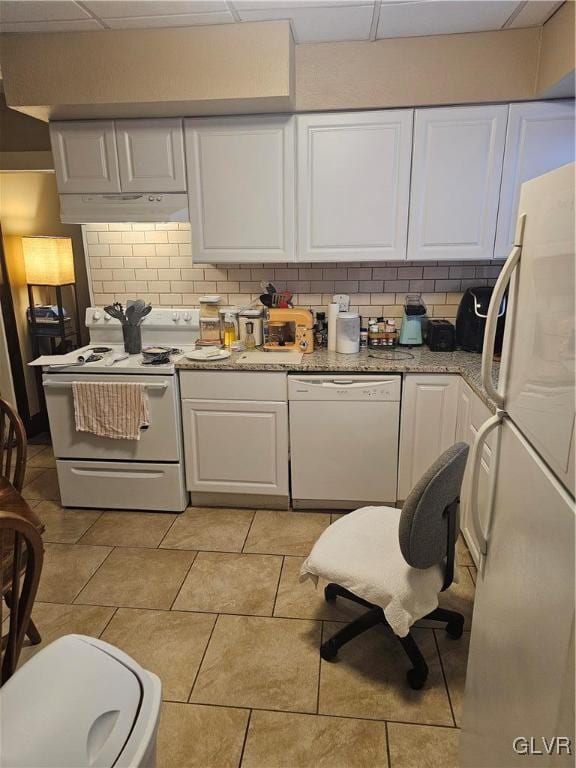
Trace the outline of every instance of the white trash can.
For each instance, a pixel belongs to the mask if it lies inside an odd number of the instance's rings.
[[[156,768],[156,743],[161,701],[161,683],[158,677],[139,666],[132,658],[113,646],[98,639],[79,635],[68,635],[53,642],[20,668],[0,690],[0,766],[6,768]]]

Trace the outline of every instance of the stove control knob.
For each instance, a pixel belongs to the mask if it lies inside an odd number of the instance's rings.
[[[173,312],[172,314],[172,318],[174,322],[177,322],[179,317],[177,312]]]
[[[93,314],[93,320],[97,321],[101,319],[101,314],[99,311],[95,311]]]
[[[191,315],[189,312],[185,312],[183,316],[185,321],[190,322],[191,320]]]
[[[108,322],[112,319],[111,316],[106,313],[104,315],[104,321]]]

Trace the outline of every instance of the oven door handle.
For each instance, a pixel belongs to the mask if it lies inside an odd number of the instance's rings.
[[[42,385],[46,388],[57,388],[64,387],[68,388],[72,387],[74,382],[68,381],[64,381],[60,382],[55,380],[46,380]],[[162,383],[144,383],[143,386],[147,389],[161,390],[165,390],[168,388],[168,384],[166,382]],[[107,383],[106,381],[101,383]]]

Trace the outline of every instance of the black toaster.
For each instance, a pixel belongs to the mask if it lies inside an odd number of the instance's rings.
[[[432,319],[428,321],[427,330],[427,342],[428,346],[431,351],[451,351],[455,350],[455,327],[451,322],[441,319]]]

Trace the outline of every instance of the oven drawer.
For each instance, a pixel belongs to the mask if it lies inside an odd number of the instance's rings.
[[[43,384],[45,393],[54,453],[57,458],[72,458],[135,461],[179,461],[181,457],[181,429],[180,406],[177,377],[171,376],[113,375],[114,382],[133,382],[145,385],[149,402],[150,426],[141,432],[140,441],[120,440],[100,437],[90,433],[76,432],[72,383],[79,380],[100,381],[110,381],[112,377],[106,374],[75,375],[71,374],[43,374]]]
[[[184,486],[183,470],[181,464],[137,463],[89,461],[56,460],[62,505],[69,507],[78,507],[145,510],[180,512],[186,507],[189,498]]]

